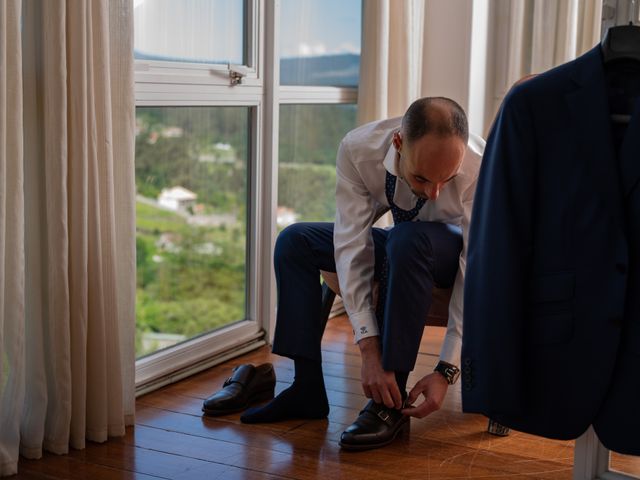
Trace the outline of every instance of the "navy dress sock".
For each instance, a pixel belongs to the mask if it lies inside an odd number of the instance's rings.
[[[294,359],[295,375],[293,384],[278,395],[269,403],[261,407],[257,407],[247,410],[239,419],[244,423],[264,423],[281,421],[289,419],[316,419],[325,418],[329,412],[329,406],[323,376],[321,362],[306,359],[298,357]]]

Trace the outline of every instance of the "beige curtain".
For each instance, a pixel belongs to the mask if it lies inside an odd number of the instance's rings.
[[[575,0],[561,0],[545,1],[537,0],[534,4],[533,14],[532,57],[532,70],[536,72],[545,70],[575,58],[593,47],[600,40],[600,29],[602,18],[602,0],[595,1]]]
[[[0,313],[1,356],[4,360],[0,410],[0,475],[16,473],[18,451],[27,458],[39,458],[44,449],[61,455],[71,447],[83,449],[86,439],[101,442],[112,436],[123,435],[125,425],[132,422],[134,410],[135,247],[133,158],[134,116],[131,0],[5,0],[2,4],[2,81],[0,107],[2,149],[0,191],[8,190],[7,200],[0,203],[2,235],[10,237],[0,243],[4,255],[0,255],[1,280]]]
[[[18,419],[23,405],[25,383],[24,316],[24,225],[22,124],[20,23],[21,5],[20,0],[5,0],[0,3],[0,474],[15,474],[20,435]]]

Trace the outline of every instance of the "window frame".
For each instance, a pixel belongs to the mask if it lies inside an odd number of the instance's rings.
[[[242,65],[226,63],[214,64],[135,59],[135,76],[136,88],[138,83],[197,85],[212,85],[228,86],[230,82],[230,68],[239,71],[243,74],[241,85],[262,87],[262,82],[260,73],[261,57],[261,46],[259,40],[263,32],[262,5],[265,0],[243,0],[244,6],[244,29],[245,41],[243,55],[246,61]]]

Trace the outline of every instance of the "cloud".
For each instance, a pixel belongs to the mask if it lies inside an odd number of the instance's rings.
[[[312,51],[311,46],[305,43],[301,42],[298,47],[298,53],[299,55],[304,57],[306,56],[310,56]]]
[[[298,55],[303,57],[316,56],[321,56],[326,54],[327,50],[326,46],[322,43],[317,43],[313,45],[308,44],[303,42],[301,42],[298,47]]]

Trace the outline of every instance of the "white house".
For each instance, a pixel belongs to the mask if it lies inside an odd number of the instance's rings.
[[[174,211],[186,211],[189,207],[194,205],[197,199],[197,194],[189,190],[179,186],[168,189],[163,189],[158,197],[158,204],[161,206]]]

